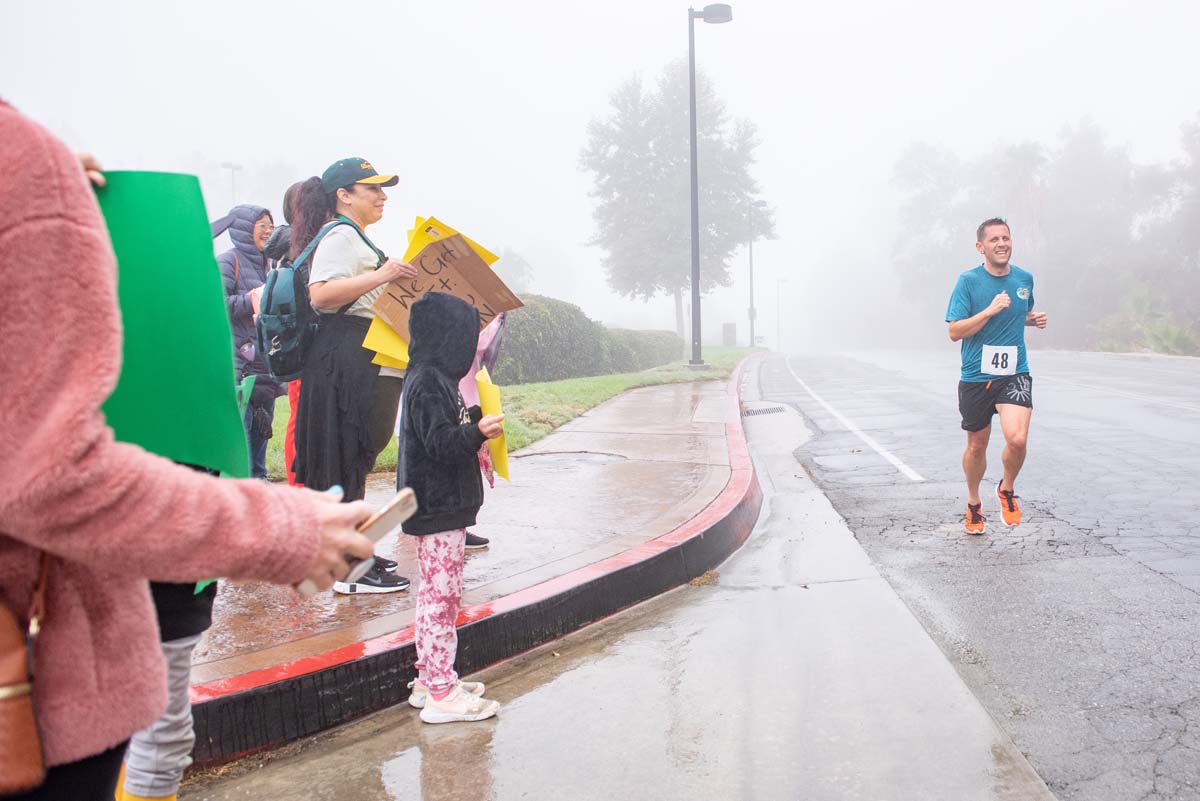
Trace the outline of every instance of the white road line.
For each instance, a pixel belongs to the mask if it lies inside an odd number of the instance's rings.
[[[915,482],[925,481],[923,477],[878,443],[814,392],[795,371],[786,356],[785,361],[789,371],[802,388],[818,403],[833,416],[848,430],[853,433],[885,460],[894,466],[905,476]]]

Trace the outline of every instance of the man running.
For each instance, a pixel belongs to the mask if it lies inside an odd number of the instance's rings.
[[[967,444],[962,461],[969,495],[964,527],[971,534],[984,534],[985,526],[979,489],[986,467],[986,452],[991,432],[992,416],[998,413],[1006,444],[1002,454],[1004,477],[995,489],[1003,520],[1008,527],[1020,524],[1022,516],[1015,492],[1015,481],[1025,459],[1027,437],[1032,411],[1032,381],[1027,364],[1024,327],[1046,328],[1046,313],[1034,311],[1033,277],[1029,272],[1009,264],[1012,246],[1009,226],[1002,218],[990,218],[978,226],[976,247],[985,259],[983,264],[960,275],[952,294],[946,316],[951,341],[961,341],[962,366],[958,394],[963,429],[967,432]]]

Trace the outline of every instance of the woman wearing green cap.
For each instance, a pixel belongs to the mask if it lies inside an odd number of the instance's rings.
[[[364,229],[381,219],[387,197],[383,188],[396,185],[398,177],[379,174],[366,159],[348,158],[334,163],[318,178],[314,176],[301,184],[296,202],[297,221],[293,229],[291,256],[295,258],[328,222],[343,222],[327,231],[311,257],[309,289],[312,305],[320,314],[318,332],[305,360],[295,431],[297,482],[319,491],[340,484],[348,501],[364,498],[366,477],[393,432],[404,372],[372,364],[373,353],[361,346],[374,315],[371,306],[389,282],[418,275],[411,265],[385,256],[368,238]],[[408,588],[409,580],[391,573],[397,563],[377,556],[375,568],[355,584],[336,583],[333,590],[345,594],[397,592]]]

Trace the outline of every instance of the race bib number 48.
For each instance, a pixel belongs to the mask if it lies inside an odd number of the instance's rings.
[[[1018,349],[1016,346],[996,346],[984,345],[982,349],[981,372],[988,375],[1008,376],[1016,374]]]

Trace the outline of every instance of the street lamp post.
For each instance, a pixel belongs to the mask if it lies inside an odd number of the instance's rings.
[[[231,179],[231,191],[233,204],[237,204],[236,183],[236,173],[243,169],[242,165],[231,162],[222,162],[220,168],[229,170]]]
[[[787,279],[777,279],[777,345],[779,353],[783,353],[782,340],[781,291],[782,285],[787,283]]]
[[[751,204],[749,212],[750,228],[749,243],[748,247],[749,251],[749,292],[750,296],[749,315],[749,326],[750,340],[749,344],[751,348],[755,348],[755,321],[756,315],[754,290],[753,251],[754,234],[753,219],[753,205]]]
[[[732,21],[732,10],[728,4],[710,4],[698,12],[689,7],[688,12],[690,131],[691,212],[692,273],[691,280],[692,315],[692,352],[691,365],[699,366],[704,364],[701,351],[700,268],[699,219],[698,204],[698,178],[695,51],[694,38],[694,21],[698,18],[705,22],[718,24]]]

